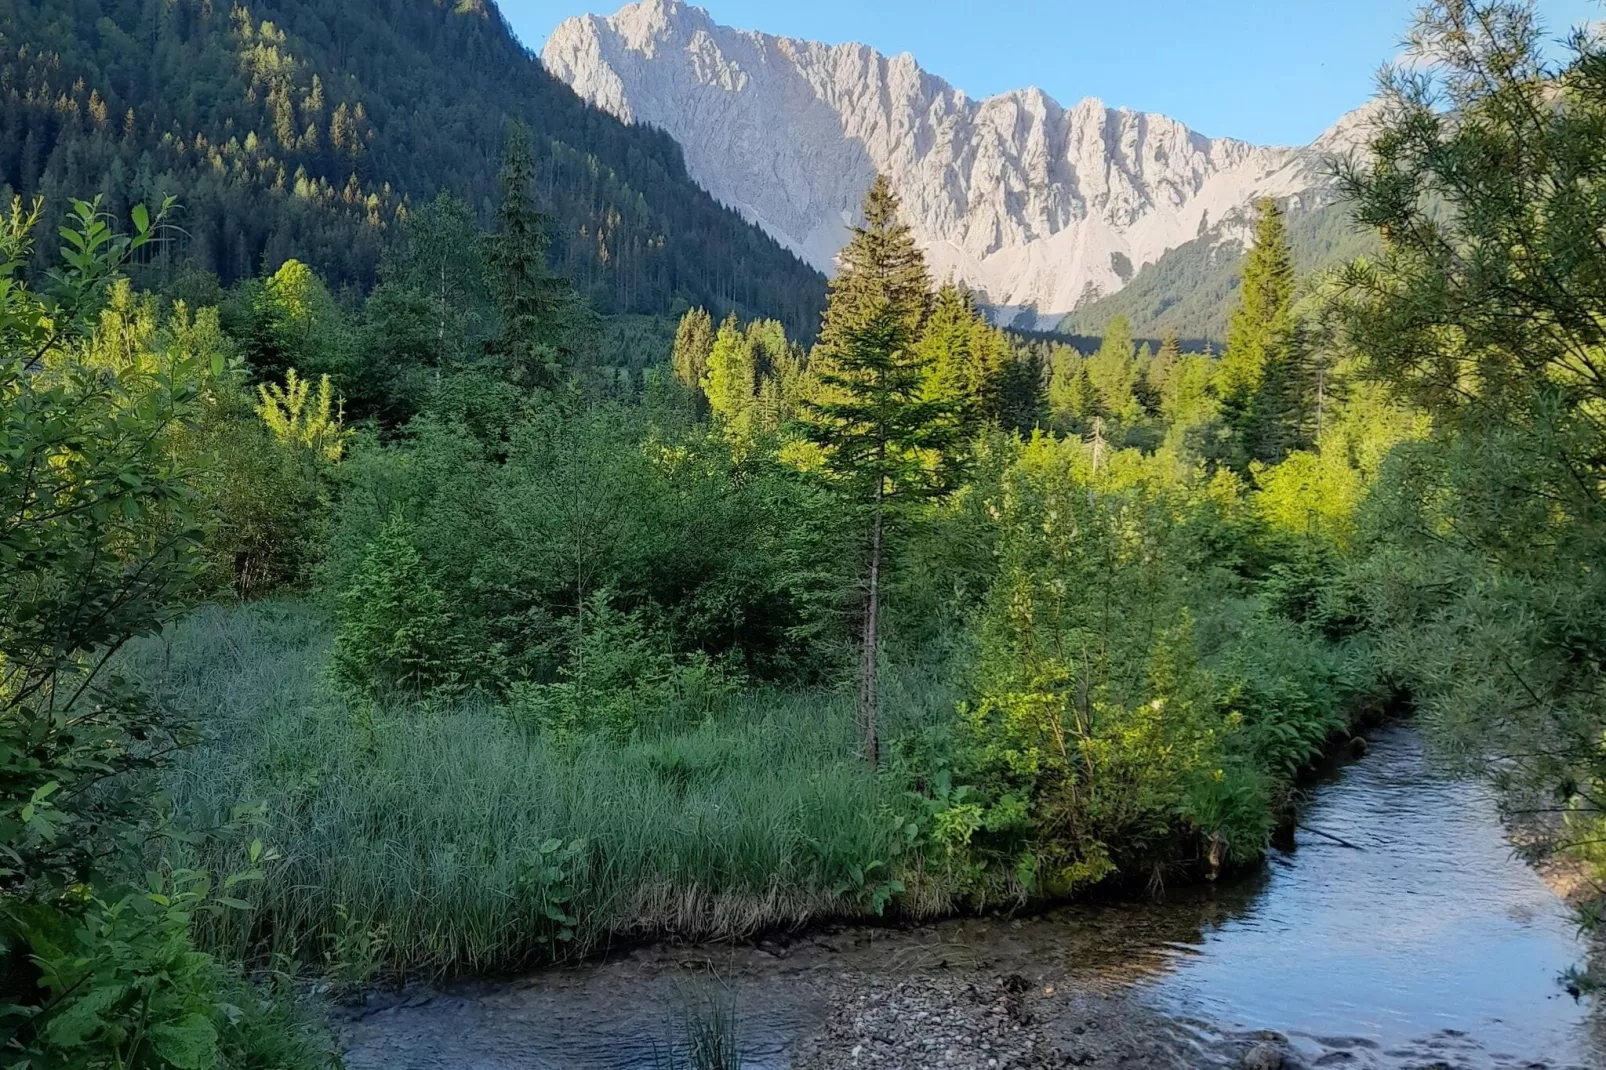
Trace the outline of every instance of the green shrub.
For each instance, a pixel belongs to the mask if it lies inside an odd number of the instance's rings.
[[[363,695],[392,692],[423,694],[466,690],[474,680],[493,673],[475,672],[484,665],[472,657],[440,590],[436,586],[413,544],[410,525],[398,515],[391,520],[371,543],[353,583],[341,596],[333,663],[337,678]]]
[[[648,725],[686,724],[712,715],[728,701],[740,681],[699,651],[679,658],[649,637],[647,626],[640,613],[621,613],[611,607],[606,591],[593,598],[586,614],[572,623],[584,633],[575,640],[573,652],[560,671],[558,683],[520,683],[512,686],[510,707],[520,721],[534,726],[558,741],[596,733],[622,742],[636,736]]]
[[[208,878],[198,871],[163,869],[148,876],[146,886],[109,901],[92,897],[71,913],[14,903],[5,909],[11,929],[29,946],[45,1001],[38,1005],[13,1005],[0,1010],[0,1022],[8,1031],[7,1064],[45,1070],[209,1070],[214,1067],[309,1067],[329,1065],[332,1053],[326,1040],[297,1018],[290,997],[270,995],[193,945],[191,931],[198,915],[246,907],[243,902],[212,894]],[[253,871],[230,879],[229,885],[260,874]]]
[[[189,736],[183,719],[104,665],[131,638],[156,632],[199,592],[204,572],[204,521],[197,491],[205,452],[192,448],[208,395],[223,372],[222,353],[200,341],[182,314],[158,345],[153,302],[137,301],[117,276],[129,257],[156,237],[166,213],[134,208],[135,236],[118,235],[97,204],[74,203],[61,230],[63,265],[45,274],[49,293],[33,293],[23,279],[39,210],[27,211],[19,198],[0,220],[0,523],[0,895],[0,1056],[8,1066],[78,1070],[246,1065],[275,1044],[287,1068],[323,1062],[289,1030],[275,1040],[256,1005],[231,1014],[229,1007],[257,999],[243,981],[191,943],[196,911],[225,906],[198,871],[159,872],[136,891],[127,887],[156,837],[173,833],[150,773]]]
[[[580,620],[601,590],[619,610],[638,613],[666,650],[678,656],[700,652],[769,678],[792,673],[810,663],[806,602],[814,580],[797,550],[814,524],[842,525],[816,514],[830,507],[777,465],[757,460],[738,469],[720,437],[680,426],[658,427],[652,411],[607,405],[574,414],[551,408],[512,413],[492,438],[457,412],[433,412],[410,423],[404,436],[387,444],[365,443],[343,465],[340,499],[322,579],[325,589],[337,593],[352,588],[375,541],[399,513],[410,526],[409,541],[432,581],[448,598],[458,629],[476,648],[505,651],[506,678],[497,677],[501,662],[482,663],[466,681],[495,690],[511,679],[556,684],[565,664],[581,661],[573,644],[590,629]]]
[[[1188,859],[1201,859],[1208,875],[1227,863],[1253,860],[1264,850],[1283,785],[1341,723],[1339,659],[1313,632],[1266,608],[1236,571],[1257,549],[1236,481],[1175,473],[1167,460],[1120,453],[1098,472],[1081,442],[1038,439],[1027,445],[988,493],[999,562],[978,628],[980,661],[950,754],[923,793],[927,811],[920,836],[953,879],[976,894],[1074,891],[1115,875]]]

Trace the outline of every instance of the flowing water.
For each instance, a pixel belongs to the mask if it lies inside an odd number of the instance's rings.
[[[1566,906],[1512,853],[1484,788],[1431,775],[1414,732],[1397,728],[1376,738],[1369,756],[1313,787],[1301,822],[1355,846],[1301,831],[1293,851],[1275,851],[1260,876],[1210,887],[1173,890],[1148,901],[1060,909],[1028,920],[968,919],[910,930],[848,928],[785,944],[727,949],[645,948],[582,967],[545,971],[519,980],[404,992],[345,1015],[341,1025],[350,1070],[484,1067],[601,1070],[651,1067],[678,1009],[715,975],[736,992],[750,1067],[782,1068],[798,1041],[819,1029],[835,993],[866,977],[906,978],[933,975],[1021,976],[1038,992],[1104,992],[1104,1016],[1129,1018],[1139,1034],[1162,1021],[1191,1047],[1176,1065],[1221,1065],[1236,1057],[1249,1030],[1275,1030],[1304,1064],[1387,1068],[1606,1067],[1606,1051],[1591,1006],[1568,995],[1559,978],[1585,954]],[[1042,1000],[1034,1014],[1071,1017],[1086,1014],[1086,1004]]]

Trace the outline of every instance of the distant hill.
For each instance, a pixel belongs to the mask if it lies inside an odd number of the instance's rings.
[[[1244,247],[1236,227],[1231,236],[1218,230],[1182,245],[1142,268],[1125,288],[1080,307],[1062,320],[1060,334],[1101,336],[1115,315],[1125,315],[1138,337],[1160,337],[1173,330],[1183,337],[1208,339],[1220,349],[1240,281]],[[1331,203],[1313,210],[1290,210],[1288,221],[1290,244],[1301,277],[1372,251],[1376,237],[1355,227],[1346,205]]]
[[[230,281],[271,269],[292,255],[315,265],[337,287],[371,285],[386,232],[407,208],[445,189],[468,200],[489,221],[506,122],[516,116],[532,126],[540,158],[539,198],[552,219],[553,261],[603,312],[669,314],[689,304],[779,318],[796,334],[811,334],[825,295],[824,277],[712,198],[688,177],[680,148],[665,132],[625,124],[581,101],[521,46],[488,0],[73,0],[0,0],[0,196],[44,194],[54,219],[68,197],[104,193],[107,209],[122,216],[133,202],[173,192],[182,201],[185,237],[153,268],[168,276],[196,267]]]

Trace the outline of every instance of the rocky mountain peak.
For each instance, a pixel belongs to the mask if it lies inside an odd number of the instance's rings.
[[[1208,138],[1166,116],[1111,107],[1090,96],[1067,108],[1036,87],[976,100],[921,68],[909,53],[889,57],[861,44],[831,45],[727,28],[682,0],[640,0],[612,16],[573,18],[555,29],[542,52],[544,64],[586,99],[626,120],[662,127],[681,143],[693,178],[815,266],[830,273],[873,174],[886,171],[903,201],[904,213],[939,277],[954,277],[975,289],[1006,317],[1026,313],[1038,324],[1054,323],[1092,294],[1118,291],[1141,267],[1199,235],[1225,226],[1236,239],[1249,204],[1259,196],[1295,197],[1325,190],[1330,179],[1314,159],[1351,143],[1355,122],[1347,119],[1308,149],[1262,147],[1229,138]]]

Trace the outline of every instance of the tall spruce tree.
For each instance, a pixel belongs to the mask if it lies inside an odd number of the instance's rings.
[[[795,419],[805,386],[806,356],[804,350],[786,337],[785,326],[775,319],[751,322],[747,329],[748,344],[754,356],[759,393],[757,421],[764,431],[770,432]]]
[[[1091,427],[1092,419],[1103,414],[1099,397],[1087,369],[1087,359],[1069,345],[1057,345],[1051,357],[1047,396],[1048,408],[1057,431],[1081,434]]]
[[[1137,368],[1134,362],[1135,344],[1129,321],[1125,315],[1116,315],[1109,323],[1098,351],[1087,362],[1088,373],[1100,397],[1102,415],[1118,418],[1129,410],[1133,397],[1133,388],[1137,378]]]
[[[1001,376],[1001,402],[998,426],[1027,435],[1048,422],[1047,366],[1044,356],[1039,347],[1012,343],[1008,335],[995,328],[987,327],[994,346],[1001,349],[1005,355]]]
[[[977,313],[971,293],[950,281],[938,289],[918,344],[920,361],[924,366],[924,396],[930,399],[947,401],[957,408],[967,424],[977,418],[980,386],[973,344],[975,338]]]
[[[1150,344],[1145,341],[1139,346],[1134,363],[1134,376],[1131,393],[1144,414],[1152,414],[1158,411],[1158,394],[1151,388],[1150,371],[1155,358]]]
[[[1239,299],[1229,321],[1227,347],[1219,367],[1218,382],[1225,418],[1237,435],[1243,461],[1278,461],[1286,450],[1289,413],[1295,408],[1289,364],[1294,332],[1293,301],[1295,277],[1284,215],[1271,198],[1259,201],[1253,245],[1246,258]]]
[[[672,366],[676,379],[684,386],[699,392],[708,370],[708,363],[715,339],[714,325],[710,314],[705,308],[692,308],[683,315],[678,325],[672,352]]]
[[[1148,371],[1148,377],[1155,390],[1163,391],[1181,360],[1182,355],[1178,333],[1172,329],[1163,336],[1161,344]]]
[[[1018,383],[1013,377],[1016,354],[1008,335],[986,322],[985,317],[977,312],[971,346],[977,406],[982,423],[1006,427],[1018,426],[1014,405],[1018,400]]]
[[[909,501],[946,493],[952,482],[951,451],[954,441],[953,404],[923,396],[926,373],[917,344],[930,301],[928,267],[907,226],[898,220],[898,201],[885,176],[877,176],[866,197],[862,221],[842,255],[812,361],[820,386],[819,397],[808,406],[804,421],[811,438],[824,449],[826,470],[834,476],[865,538],[859,705],[868,762],[878,762],[878,648],[882,573],[890,524]]]
[[[1176,374],[1181,358],[1180,342],[1176,331],[1168,331],[1163,338],[1160,347],[1144,369],[1136,390],[1139,399],[1150,416],[1161,417],[1164,410],[1163,401],[1172,377]]]
[[[510,123],[500,181],[499,228],[492,245],[492,259],[499,285],[501,334],[496,348],[510,378],[522,385],[551,390],[559,386],[575,354],[574,340],[587,317],[583,303],[569,281],[553,274],[548,265],[548,219],[536,208],[533,197],[535,162],[529,129],[521,122]]]

